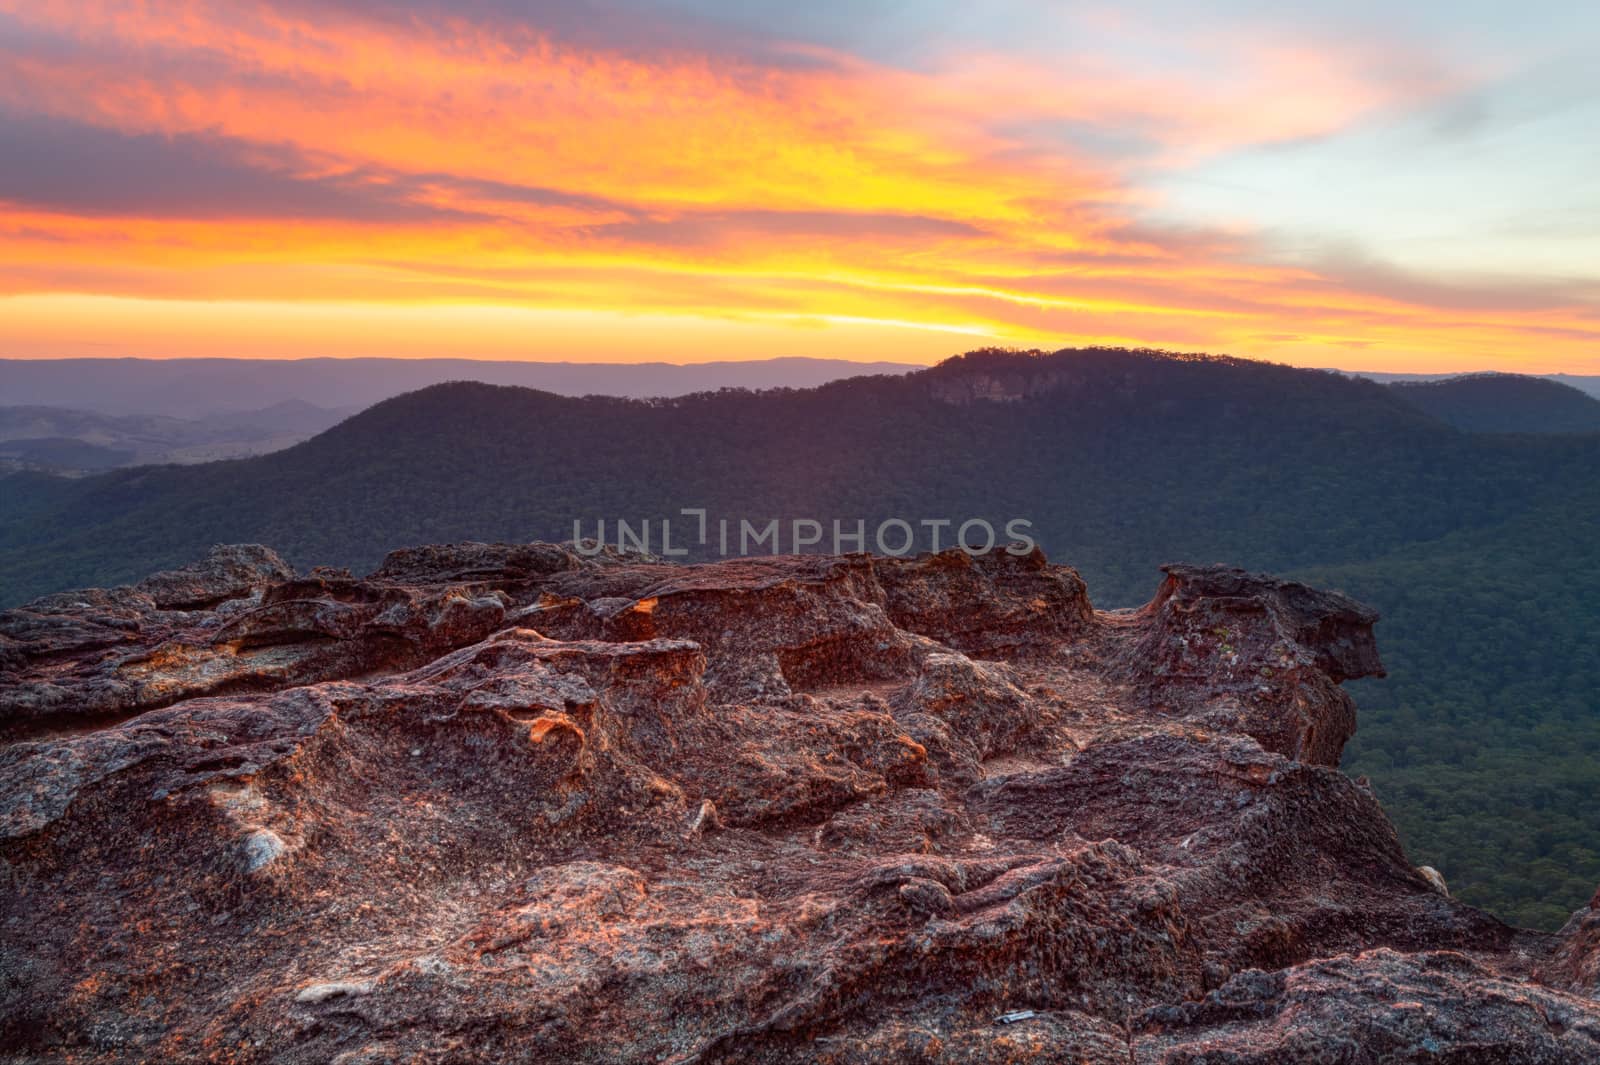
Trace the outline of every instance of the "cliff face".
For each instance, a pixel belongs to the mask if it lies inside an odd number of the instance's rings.
[[[14,1061],[489,1062],[1544,1062],[1600,1060],[1591,921],[1578,916],[1565,940],[1516,931],[1450,899],[1412,868],[1375,798],[1334,768],[1356,718],[1339,681],[1380,671],[1369,611],[1342,597],[1238,571],[1173,566],[1148,608],[1097,614],[1077,573],[1035,555],[770,558],[685,567],[614,556],[585,559],[557,545],[464,545],[399,551],[368,579],[325,570],[298,577],[265,548],[218,548],[207,562],[124,589],[62,594],[0,616],[0,870],[0,1044]]]

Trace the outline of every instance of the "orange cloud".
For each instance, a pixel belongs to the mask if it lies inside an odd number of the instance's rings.
[[[1005,343],[1128,342],[1202,347],[1321,364],[1382,356],[1407,368],[1512,364],[1536,342],[1544,369],[1592,369],[1600,315],[1584,292],[1554,289],[1544,298],[1443,307],[1440,291],[1375,274],[1336,276],[1271,263],[1244,224],[1229,232],[1165,230],[1141,221],[1151,200],[1129,175],[1130,161],[1081,147],[1075,130],[1119,131],[1142,142],[1138,165],[1167,165],[1253,143],[1323,135],[1383,108],[1459,87],[1442,72],[1378,79],[1362,54],[1243,40],[1223,49],[1232,73],[1199,93],[1180,76],[1134,76],[1095,62],[1059,69],[1000,55],[952,55],[929,70],[894,69],[838,53],[778,45],[770,55],[576,43],[530,29],[447,17],[378,20],[332,6],[0,0],[0,11],[24,32],[0,38],[0,137],[27,138],[28,154],[0,181],[0,354],[270,354],[395,353],[678,358],[789,354],[944,355],[951,333]]]

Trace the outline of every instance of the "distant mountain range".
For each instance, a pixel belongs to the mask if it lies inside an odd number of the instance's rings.
[[[1595,397],[1600,397],[1600,376],[1587,376],[1564,374],[1544,375],[1547,379],[1570,386]]]
[[[574,519],[655,517],[702,505],[748,518],[1028,516],[1039,522],[1046,545],[1098,570],[1097,590],[1120,601],[1143,600],[1155,565],[1178,555],[1276,568],[1332,563],[1493,520],[1548,482],[1564,443],[1532,450],[1464,435],[1424,412],[1395,389],[1340,375],[1232,359],[1172,358],[1153,353],[1092,350],[1037,357],[983,351],[910,375],[856,377],[812,389],[758,393],[726,392],[656,400],[563,397],[544,391],[469,383],[438,385],[383,401],[295,448],[251,459],[179,469],[140,468],[89,478],[69,489],[14,485],[0,518],[46,495],[64,504],[0,535],[0,584],[9,598],[77,582],[103,585],[181,561],[218,540],[260,539],[284,550],[297,562],[371,566],[393,545],[464,538],[565,538]],[[11,551],[41,543],[71,565],[7,566]],[[1408,493],[1404,514],[1394,513],[1396,493]],[[1451,494],[1429,488],[1444,477]]]
[[[0,394],[18,406],[0,407],[0,472],[26,470],[76,475],[135,465],[200,462],[270,453],[306,440],[361,409],[409,391],[453,381],[522,386],[567,396],[673,397],[722,389],[808,388],[855,376],[909,373],[920,368],[908,364],[821,359],[781,358],[684,365],[551,363],[449,359],[162,360],[127,359],[0,360]],[[1389,383],[1414,405],[1455,427],[1474,432],[1570,432],[1600,428],[1600,377],[1532,377],[1506,374],[1440,375],[1349,374]]]
[[[213,359],[156,360],[142,359],[0,360],[0,396],[19,406],[0,406],[0,472],[31,471],[77,475],[136,465],[201,462],[270,453],[304,441],[363,408],[404,393],[440,383],[465,380],[536,388],[561,395],[672,396],[724,388],[768,389],[809,387],[864,373],[901,373],[917,368],[906,364],[796,358],[686,365],[545,363],[454,359],[367,359],[279,360]]]
[[[220,413],[237,414],[292,400],[338,410],[360,409],[400,394],[449,381],[467,380],[540,389],[562,395],[675,396],[727,387],[756,389],[812,387],[849,376],[906,372],[920,368],[909,364],[802,358],[712,362],[681,365],[662,363],[571,363],[456,359],[328,358],[285,360],[202,358],[198,359],[100,359],[0,360],[0,393],[6,404],[56,407],[118,415],[138,414],[197,419]]]
[[[107,584],[180,562],[217,540],[265,540],[303,564],[373,565],[393,545],[461,538],[564,538],[575,519],[659,516],[702,504],[757,517],[1023,514],[1037,519],[1044,543],[1096,572],[1098,591],[1120,601],[1143,600],[1154,564],[1181,555],[1275,568],[1338,563],[1499,520],[1551,489],[1585,489],[1600,403],[1564,385],[1504,375],[1383,386],[1353,376],[1226,358],[1091,348],[1045,356],[978,351],[919,372],[848,378],[813,389],[709,392],[666,399],[579,397],[478,383],[441,384],[386,400],[292,448],[242,461],[117,471],[69,485],[52,478],[13,477],[0,508],[0,600],[9,601],[73,583]],[[292,401],[264,410],[197,421],[0,408],[0,440],[63,440],[150,457],[268,432],[305,433],[343,413]],[[1536,443],[1478,434],[1556,429],[1579,437]]]
[[[1471,432],[1530,433],[1600,432],[1600,399],[1553,379],[1505,374],[1477,374],[1436,380],[1391,382],[1388,387],[1417,408],[1457,428]]]
[[[1387,373],[1334,370],[1352,376],[1357,376],[1387,384],[1433,382],[1474,377],[1519,376],[1539,378],[1563,384],[1592,396],[1600,397],[1600,375],[1545,374],[1541,375],[1517,375],[1500,372],[1476,373],[1424,374]]]
[[[113,415],[91,411],[37,406],[0,407],[0,470],[32,470],[66,472],[92,472],[130,465],[203,462],[277,451],[308,439],[353,413],[353,409],[332,410],[297,400],[287,400],[262,409],[190,419],[151,414]]]
[[[853,376],[905,373],[924,368],[914,364],[791,357],[687,364],[647,363],[588,363],[458,359],[322,358],[283,360],[216,358],[180,359],[0,359],[0,394],[6,405],[55,407],[117,415],[157,415],[194,420],[221,413],[242,414],[292,400],[334,410],[358,410],[402,393],[449,381],[470,381],[534,388],[562,395],[605,395],[638,398],[682,395],[725,388],[806,388]],[[1362,373],[1335,371],[1387,383],[1443,380],[1475,375]],[[1540,375],[1600,398],[1600,376]]]
[[[1313,579],[1354,592],[1386,613],[1378,631],[1391,679],[1359,682],[1363,718],[1345,767],[1370,775],[1418,861],[1441,868],[1458,894],[1523,923],[1551,926],[1587,899],[1600,875],[1600,702],[1600,433],[1464,432],[1498,404],[1517,416],[1516,429],[1550,428],[1552,410],[1584,412],[1591,401],[1563,387],[1491,380],[1518,403],[1501,403],[1479,381],[1402,389],[1347,375],[1232,359],[1091,348],[1038,356],[979,351],[920,372],[858,377],[803,390],[711,393],[668,399],[580,398],[479,383],[441,384],[386,400],[291,448],[255,458],[179,467],[136,467],[73,480],[24,472],[0,480],[0,603],[68,587],[118,583],[201,556],[213,542],[267,542],[302,567],[323,563],[369,570],[393,547],[440,541],[562,539],[625,519],[637,530],[649,519],[658,551],[662,518],[672,518],[678,544],[693,525],[681,508],[706,508],[712,552],[719,520],[782,521],[786,546],[795,520],[819,522],[827,551],[835,518],[849,531],[904,518],[928,548],[935,520],[947,543],[962,520],[1025,518],[1050,556],[1080,568],[1101,607],[1146,601],[1165,561],[1221,561]]]

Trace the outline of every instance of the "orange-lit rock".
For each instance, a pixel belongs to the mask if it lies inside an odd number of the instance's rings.
[[[1410,864],[1375,798],[1335,769],[1355,714],[1338,681],[1380,671],[1368,611],[1344,598],[1238,571],[1176,567],[1143,611],[1095,613],[1077,574],[1038,555],[761,558],[685,567],[610,553],[589,559],[558,545],[457,544],[398,552],[367,579],[327,571],[296,578],[264,548],[225,548],[207,564],[128,589],[56,595],[0,617],[0,869],[0,1043],[13,1061],[422,1062],[1307,1062],[1600,1060],[1588,925],[1578,920],[1567,940],[1514,930],[1436,891]]]

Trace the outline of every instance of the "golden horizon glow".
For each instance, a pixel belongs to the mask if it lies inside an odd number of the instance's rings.
[[[975,50],[932,68],[900,67],[817,46],[780,42],[765,56],[573,43],[522,25],[510,30],[454,16],[383,20],[347,8],[192,0],[172,5],[0,0],[0,16],[55,46],[41,50],[0,35],[0,114],[60,167],[0,183],[0,357],[373,355],[685,362],[794,355],[928,363],[973,346],[1058,347],[1102,343],[1204,350],[1306,365],[1421,372],[1488,368],[1600,373],[1600,318],[1590,288],[1463,278],[1355,277],[1276,256],[1248,222],[1187,228],[1153,222],[1162,200],[1126,166],[1045,131],[1125,123],[1155,141],[1142,166],[1175,167],[1247,146],[1329,136],[1380,111],[1462,90],[1463,78],[1419,64],[1404,78],[1375,78],[1362,51],[1244,41],[1228,46],[1238,72],[1213,93],[1196,95],[1179,77],[1121,76],[1111,65],[1058,67]],[[104,175],[75,175],[73,161],[110,159]]]

